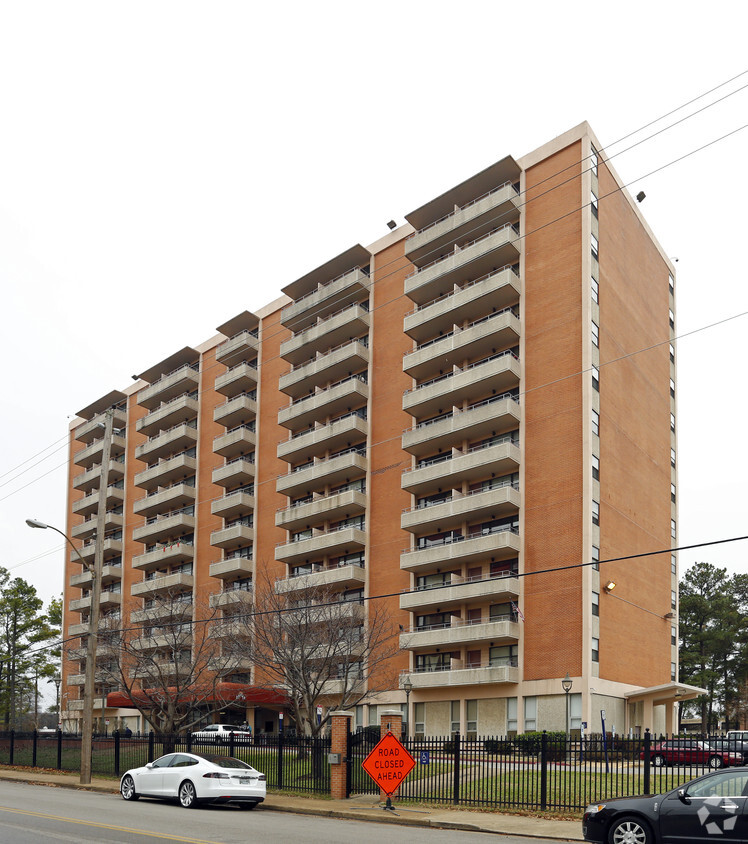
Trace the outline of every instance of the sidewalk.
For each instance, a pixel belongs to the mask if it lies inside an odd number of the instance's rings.
[[[396,806],[395,812],[385,811],[374,796],[361,796],[345,800],[329,800],[271,794],[256,811],[274,811],[414,826],[473,831],[529,837],[559,839],[563,841],[582,841],[581,821],[537,818],[518,815],[473,811],[458,809],[409,806],[401,809]],[[112,780],[93,778],[91,785],[80,785],[77,774],[0,768],[0,780],[117,794],[118,783]]]

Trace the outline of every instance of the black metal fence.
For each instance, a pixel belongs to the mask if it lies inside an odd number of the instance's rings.
[[[404,742],[417,764],[399,789],[399,799],[425,803],[515,809],[578,810],[593,802],[615,797],[665,792],[706,772],[725,765],[744,764],[748,756],[729,742],[691,736],[663,743],[647,734],[642,738],[590,736],[583,740],[549,733],[499,737],[405,738]],[[229,755],[242,759],[265,774],[269,789],[330,795],[329,739],[276,735],[256,736],[250,742],[231,739],[224,744],[202,742],[186,737],[127,737],[116,734],[93,740],[92,765],[93,775],[117,777],[127,769],[142,766],[168,752],[177,751]],[[80,770],[80,737],[60,734],[0,732],[0,764],[72,771]],[[349,735],[347,753],[347,794],[380,794],[377,786],[360,766],[379,740],[379,730],[370,729]]]

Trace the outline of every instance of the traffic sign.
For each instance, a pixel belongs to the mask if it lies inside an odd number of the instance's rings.
[[[365,771],[379,786],[382,791],[389,797],[396,791],[406,777],[412,770],[416,763],[413,757],[397,738],[388,730],[363,762],[362,766]]]

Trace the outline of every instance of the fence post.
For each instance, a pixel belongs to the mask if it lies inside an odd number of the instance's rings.
[[[235,735],[232,729],[229,735],[229,754],[232,758],[234,756],[235,744]]]
[[[9,764],[12,766],[14,763],[15,736],[15,731],[11,729],[10,736],[10,743]]]
[[[330,765],[330,794],[332,799],[345,799],[350,795],[349,758],[349,749],[350,719],[354,716],[354,711],[338,710],[330,713],[331,723],[331,736],[330,753],[340,753],[341,763]]]
[[[548,784],[547,780],[548,769],[547,771],[548,753],[548,738],[546,730],[543,730],[541,738],[541,784],[540,795],[541,810],[547,810],[547,788]]]
[[[644,795],[651,795],[650,786],[651,752],[651,734],[649,729],[646,728],[644,738]]]
[[[153,731],[150,731],[148,739],[148,762],[154,761],[155,736]]]
[[[58,726],[57,735],[57,769],[60,770],[62,769],[62,731]]]
[[[118,778],[120,774],[120,730],[115,730],[113,734],[114,740],[114,773]]]
[[[281,729],[278,734],[278,741],[277,748],[278,746],[277,765],[277,783],[276,787],[279,789],[283,789],[283,732]]]
[[[456,806],[459,802],[460,796],[460,779],[461,737],[459,731],[453,734],[454,749],[453,764],[453,802]]]

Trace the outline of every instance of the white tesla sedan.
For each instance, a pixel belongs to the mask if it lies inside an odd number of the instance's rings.
[[[169,799],[178,799],[183,808],[191,808],[202,802],[215,804],[232,803],[251,810],[266,798],[266,776],[235,757],[189,753],[170,753],[142,767],[128,770],[121,778],[120,793],[125,800],[136,800],[141,796]]]

